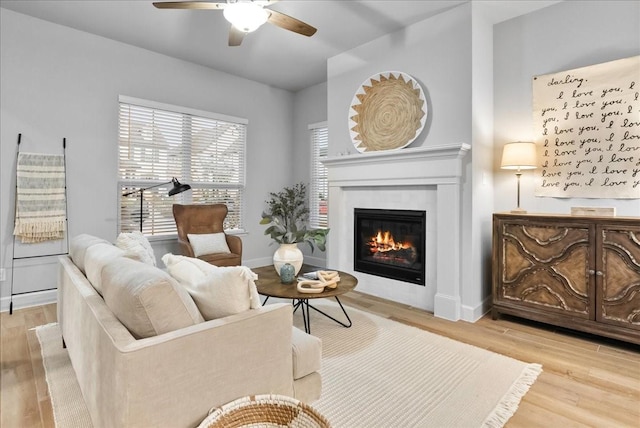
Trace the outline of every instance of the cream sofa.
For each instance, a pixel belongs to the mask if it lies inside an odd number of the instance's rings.
[[[153,276],[170,285],[173,280],[164,270],[121,256],[100,258],[101,251],[91,251],[91,247],[101,240],[85,234],[72,239],[70,256],[59,257],[58,318],[66,346],[88,409],[95,427],[196,427],[211,408],[244,396],[267,393],[287,395],[308,403],[320,397],[321,381],[319,373],[321,354],[320,340],[292,327],[292,308],[286,304],[272,304],[219,319],[204,321],[198,315],[191,315],[190,325],[174,329],[175,325],[161,321],[160,329],[168,330],[150,337],[137,338],[127,329],[106,303],[120,285],[112,282],[139,280],[144,286]],[[90,251],[98,261],[103,298],[84,274]],[[130,317],[133,307],[127,303],[115,309],[122,318]],[[181,318],[171,308],[166,317]],[[126,272],[133,268],[137,274],[127,276]],[[164,297],[151,296],[151,302]]]

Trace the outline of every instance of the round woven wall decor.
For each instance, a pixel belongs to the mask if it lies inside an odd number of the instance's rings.
[[[360,152],[392,150],[399,149],[407,146],[413,142],[424,128],[427,116],[427,107],[423,90],[419,83],[406,73],[392,71],[380,73],[370,77],[363,83],[354,96],[350,107],[349,118],[350,135],[355,148]]]

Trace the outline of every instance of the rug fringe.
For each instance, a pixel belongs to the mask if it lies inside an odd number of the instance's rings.
[[[498,428],[503,427],[516,411],[523,396],[525,395],[542,371],[542,365],[538,364],[528,364],[523,370],[521,374],[508,391],[499,403],[483,422],[482,427],[491,428]]]

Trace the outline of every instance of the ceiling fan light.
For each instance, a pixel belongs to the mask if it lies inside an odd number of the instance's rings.
[[[224,17],[236,28],[246,33],[253,32],[268,20],[269,14],[264,8],[257,4],[250,2],[237,2],[228,4],[224,9],[223,12]]]

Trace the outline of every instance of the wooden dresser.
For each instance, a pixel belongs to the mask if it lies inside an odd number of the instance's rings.
[[[505,213],[493,215],[493,319],[503,313],[630,342],[640,344],[640,217],[591,217],[560,215],[519,214]]]

